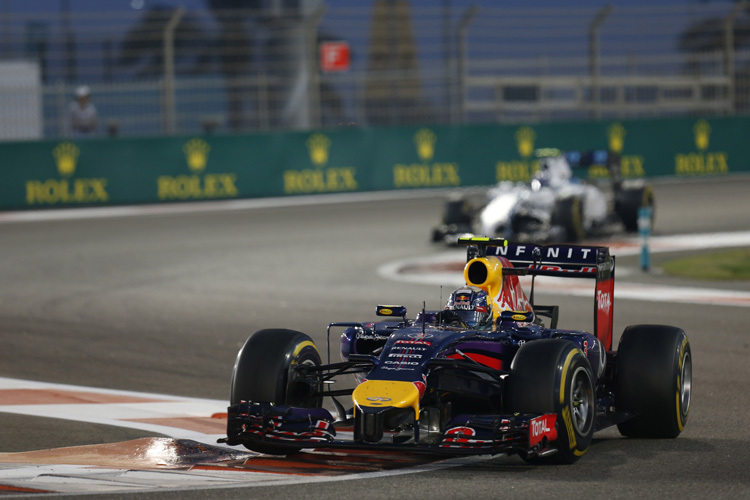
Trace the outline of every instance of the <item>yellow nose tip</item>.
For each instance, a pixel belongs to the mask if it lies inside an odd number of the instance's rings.
[[[366,407],[383,408],[387,407],[402,408],[413,408],[415,413],[415,419],[419,418],[419,391],[413,383],[401,381],[368,380],[357,386],[353,392],[354,412],[359,407]]]

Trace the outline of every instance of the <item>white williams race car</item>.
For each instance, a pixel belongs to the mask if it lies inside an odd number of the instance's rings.
[[[623,180],[620,175],[619,154],[601,150],[586,152],[564,152],[549,149],[539,151],[539,168],[530,183],[501,182],[487,192],[487,203],[479,211],[474,211],[466,200],[451,199],[447,202],[442,225],[433,230],[433,242],[454,242],[460,235],[475,234],[521,240],[578,242],[588,236],[609,233],[619,230],[634,232],[638,230],[638,215],[641,207],[649,207],[653,225],[654,209],[653,189],[641,180]],[[573,175],[573,168],[585,168],[594,165],[606,165],[610,177],[593,183]]]

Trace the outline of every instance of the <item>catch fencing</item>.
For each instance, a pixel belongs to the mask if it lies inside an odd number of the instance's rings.
[[[128,11],[19,13],[6,9],[0,15],[0,140],[68,137],[66,110],[77,85],[89,85],[100,116],[99,136],[140,136],[324,129],[352,123],[363,126],[516,123],[579,119],[618,119],[735,115],[750,112],[750,9],[746,2],[637,7],[535,9],[473,6],[466,2],[443,2],[440,7],[416,7],[403,0],[378,0],[352,7],[331,7],[320,1],[309,0],[295,10],[153,8]]]

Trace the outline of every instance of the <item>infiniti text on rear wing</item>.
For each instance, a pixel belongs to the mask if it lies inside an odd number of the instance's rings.
[[[554,244],[542,245],[527,243],[512,243],[500,238],[484,238],[468,237],[459,239],[459,243],[469,246],[467,253],[468,259],[479,256],[494,257],[503,257],[509,260],[515,269],[532,276],[553,276],[569,278],[591,278],[595,280],[594,321],[594,332],[607,350],[611,350],[613,323],[613,302],[615,259],[610,255],[608,246]]]
[[[602,246],[562,245],[543,245],[519,243],[510,243],[502,246],[486,246],[486,256],[506,257],[515,268],[528,269],[530,275],[543,275],[552,276],[606,279],[614,270],[614,259],[610,256],[608,247]]]

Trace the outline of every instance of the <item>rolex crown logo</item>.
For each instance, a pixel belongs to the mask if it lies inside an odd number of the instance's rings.
[[[695,142],[697,149],[704,151],[708,149],[711,130],[710,125],[704,120],[699,120],[693,127]]]
[[[420,129],[414,136],[414,140],[419,158],[423,161],[428,161],[432,159],[434,155],[434,146],[436,142],[436,135],[431,130],[424,128],[426,129]]]
[[[61,176],[69,176],[73,174],[76,168],[77,162],[80,152],[79,148],[74,144],[70,142],[62,142],[54,148],[52,153],[56,161],[58,171]]]
[[[310,136],[306,143],[310,157],[311,162],[318,167],[325,165],[328,161],[329,154],[329,150],[331,142],[329,138],[322,134],[317,133]]]
[[[197,173],[203,171],[207,164],[208,154],[211,148],[207,142],[199,138],[193,138],[183,145],[183,149],[189,169],[193,172]]]
[[[609,149],[616,153],[621,153],[624,147],[624,137],[626,134],[625,128],[619,123],[613,123],[608,129]]]
[[[529,127],[521,127],[516,132],[515,136],[517,143],[517,147],[520,157],[526,158],[530,157],[534,151],[534,143],[536,136],[535,132]]]

